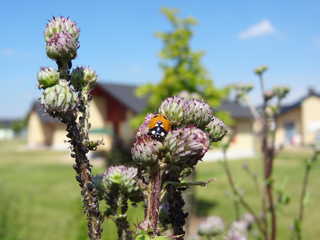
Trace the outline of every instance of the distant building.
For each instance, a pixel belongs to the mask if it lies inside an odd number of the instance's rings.
[[[12,124],[13,124],[15,120],[11,119],[0,119],[0,140],[9,140],[14,138],[14,132],[12,128]]]
[[[130,143],[133,138],[135,131],[129,124],[130,119],[136,114],[142,111],[146,105],[146,99],[136,97],[135,94],[136,87],[127,85],[115,84],[103,84],[99,83],[92,92],[93,100],[90,104],[90,117],[91,127],[90,134],[91,138],[104,140],[103,150],[110,150],[113,138],[116,135],[126,143]],[[46,147],[57,149],[65,149],[67,145],[65,144],[66,137],[65,126],[45,113],[40,103],[36,101],[33,105],[29,114],[28,129],[28,145],[33,148]],[[226,101],[221,105],[220,109],[230,113],[235,120],[234,130],[235,134],[234,141],[231,146],[230,153],[239,157],[244,156],[252,156],[254,152],[253,118],[248,107],[240,105],[236,103]],[[217,152],[213,150],[211,157],[221,156]]]
[[[304,96],[293,103],[282,107],[279,117],[277,119],[278,128],[276,138],[276,144],[279,146],[288,146],[292,145],[297,146],[302,146],[312,144],[316,140],[320,141],[320,94],[316,93],[314,90],[310,89],[308,93]]]

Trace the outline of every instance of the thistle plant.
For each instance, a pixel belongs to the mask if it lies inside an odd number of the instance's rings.
[[[277,120],[281,111],[282,103],[290,91],[289,87],[283,86],[276,86],[268,90],[265,88],[264,75],[268,68],[267,66],[262,66],[255,69],[254,72],[258,77],[261,91],[262,105],[258,112],[252,104],[248,96],[253,87],[248,84],[236,84],[229,86],[234,94],[235,100],[247,104],[250,108],[255,120],[260,126],[260,130],[257,135],[261,143],[262,163],[262,179],[260,179],[256,173],[250,169],[249,164],[244,164],[243,168],[251,178],[261,199],[261,208],[257,210],[247,201],[241,189],[237,186],[227,160],[227,153],[232,138],[232,134],[225,138],[226,142],[223,146],[224,158],[223,165],[228,178],[229,184],[231,188],[236,208],[236,212],[239,212],[238,205],[242,207],[251,214],[254,224],[260,233],[262,239],[269,240],[273,240],[277,239],[277,216],[281,207],[290,203],[290,198],[286,192],[284,186],[280,187],[278,183],[276,186],[276,180],[273,175],[275,158],[280,150],[276,145],[276,133],[278,128],[278,124]],[[310,172],[319,155],[319,150],[315,144],[312,156],[305,164],[304,175],[300,197],[298,216],[294,219],[293,230],[293,239],[302,239],[302,224],[304,217],[304,209],[309,179]],[[237,213],[236,220],[239,218]]]
[[[205,185],[209,182],[190,182],[186,180],[207,151],[211,142],[220,141],[227,132],[225,124],[213,115],[212,109],[203,100],[194,98],[185,98],[176,96],[165,99],[161,104],[157,113],[148,114],[136,133],[135,141],[132,147],[132,166],[113,166],[107,169],[104,173],[93,176],[92,167],[87,157],[87,152],[96,150],[101,141],[91,141],[89,137],[89,111],[90,91],[97,80],[97,74],[88,67],[81,66],[72,69],[72,60],[76,58],[79,45],[80,30],[74,22],[64,17],[53,17],[46,26],[45,33],[46,50],[48,57],[56,62],[58,68],[42,67],[38,75],[38,86],[42,90],[41,103],[48,114],[65,124],[72,157],[75,161],[74,168],[81,191],[84,211],[86,215],[88,224],[88,235],[91,240],[101,239],[102,231],[102,224],[105,219],[113,221],[116,225],[119,240],[143,239],[164,240],[174,238],[180,240],[184,239],[184,226],[188,215],[183,209],[185,203],[181,193],[193,185]],[[138,202],[145,205],[145,215],[143,221],[137,224],[128,221],[127,212],[130,206],[137,206]],[[164,235],[163,231],[172,228],[172,235],[168,236]],[[100,201],[105,202],[106,208],[100,207]],[[155,121],[155,117],[167,122]]]
[[[198,162],[200,161],[209,148],[210,142],[222,139],[226,132],[226,126],[215,118],[210,107],[203,101],[194,99],[190,99],[174,96],[163,101],[159,108],[158,112],[167,118],[172,125],[171,129],[162,141],[155,140],[148,132],[149,124],[153,116],[149,114],[138,130],[135,143],[132,148],[132,154],[133,160],[138,167],[142,181],[145,186],[145,195],[147,196],[145,208],[145,217],[143,222],[140,226],[143,234],[153,237],[161,235],[162,230],[171,227],[174,238],[179,239],[184,239],[184,227],[188,214],[183,211],[185,203],[181,193],[193,185],[201,185],[206,184],[201,182],[188,182],[185,180],[193,171]],[[219,123],[219,127],[211,122]],[[158,217],[161,212],[163,217]],[[213,141],[210,136],[214,136]]]
[[[99,208],[98,191],[94,184],[91,169],[91,165],[86,155],[90,150],[94,150],[100,142],[91,142],[88,136],[89,127],[88,118],[89,118],[88,105],[91,98],[89,94],[90,90],[97,78],[95,72],[90,69],[85,67],[77,68],[70,73],[72,66],[72,61],[77,55],[77,51],[79,47],[79,41],[80,31],[75,22],[66,17],[53,17],[47,25],[44,34],[46,46],[46,52],[48,57],[56,62],[57,69],[46,67],[41,67],[38,77],[39,88],[43,90],[41,98],[41,102],[46,112],[66,125],[67,135],[71,151],[71,157],[75,159],[75,163],[73,167],[76,173],[76,178],[81,189],[84,211],[87,217],[88,227],[88,234],[90,239],[101,239],[103,216]],[[78,74],[75,79],[74,72],[75,70]]]

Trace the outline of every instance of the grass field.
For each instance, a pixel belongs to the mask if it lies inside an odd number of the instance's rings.
[[[81,240],[86,239],[86,228],[81,209],[81,203],[79,195],[79,188],[74,179],[74,173],[70,163],[61,160],[68,158],[68,153],[48,151],[29,151],[23,149],[23,142],[15,141],[13,142],[0,142],[0,240],[57,240]],[[206,162],[200,164],[198,170],[198,179],[205,180],[211,178],[217,179],[206,188],[197,188],[197,203],[195,210],[199,216],[216,215],[222,216],[227,223],[232,222],[234,215],[233,205],[228,195],[228,185],[221,165],[217,162]],[[279,211],[279,239],[290,239],[290,227],[297,208],[297,197],[300,191],[303,165],[303,160],[307,158],[309,154],[297,152],[293,153],[283,153],[276,161],[276,170],[275,175],[280,185],[285,184],[285,188],[292,199],[291,203]],[[320,161],[311,174],[310,199],[306,211],[306,220],[304,226],[304,240],[316,240],[320,238],[320,229],[316,223],[320,220],[320,212],[318,208],[320,196],[319,187]],[[235,178],[238,185],[243,187],[247,199],[258,208],[260,203],[254,185],[242,169],[243,160],[231,161],[231,167],[235,174]],[[107,223],[104,239],[116,240],[114,228],[111,223]],[[140,209],[132,209],[130,216],[133,221],[138,222],[141,217]],[[247,159],[248,163],[253,170],[259,170],[259,159]],[[102,171],[101,167],[96,171]]]

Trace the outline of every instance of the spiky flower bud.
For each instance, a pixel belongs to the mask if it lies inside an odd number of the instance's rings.
[[[275,92],[271,90],[268,90],[263,93],[263,94],[265,101],[270,101],[274,96],[275,98]]]
[[[167,117],[167,118],[171,123],[173,125],[178,126],[182,124],[184,119],[184,105],[187,100],[183,98],[175,96],[174,97],[170,97],[164,100],[160,106],[159,109],[159,113]]]
[[[205,130],[209,135],[211,141],[216,142],[220,141],[228,132],[228,129],[224,123],[219,119],[215,117],[212,117],[210,122],[206,125]]]
[[[224,223],[222,219],[220,217],[216,216],[210,216],[212,217],[208,217],[203,223],[200,223],[198,231],[198,234],[201,236],[213,237],[219,235],[223,233],[224,229]]]
[[[246,223],[243,221],[236,221],[234,222],[233,222],[229,230],[227,235],[226,240],[247,240],[247,223]]]
[[[275,96],[280,99],[284,99],[289,93],[290,92],[290,88],[289,88],[285,86],[276,86],[278,87],[274,87],[273,90]]]
[[[46,27],[45,32],[45,40],[48,41],[57,33],[66,32],[70,34],[74,39],[78,40],[80,33],[80,31],[75,22],[74,22],[68,18],[64,17],[60,16],[62,17],[53,17],[49,22]]]
[[[38,81],[39,85],[39,88],[43,88],[43,89],[56,85],[59,81],[60,76],[58,71],[50,67],[42,67],[39,72],[37,76]]]
[[[247,227],[247,228],[251,228],[252,225],[255,221],[255,219],[253,215],[249,213],[245,213],[242,217],[242,219],[241,217],[242,221],[246,223]]]
[[[268,118],[273,118],[277,113],[278,115],[279,109],[277,106],[274,105],[270,105],[266,107],[265,111],[266,115]]]
[[[187,91],[183,90],[185,91],[181,91],[177,96],[182,98],[189,99],[194,99],[203,100],[202,96],[197,93],[191,93]]]
[[[97,75],[95,71],[88,67],[77,67],[72,71],[71,76],[71,82],[73,86],[77,89],[81,89],[86,86],[87,86],[90,88],[97,80]]]
[[[264,65],[263,65],[261,66],[260,66],[255,69],[254,68],[254,73],[258,75],[258,76],[262,76],[264,72],[266,72],[268,70],[268,66]]]
[[[189,124],[195,125],[196,126],[200,128],[202,128],[208,124],[213,116],[212,110],[210,106],[206,103],[197,99],[192,99],[190,100],[185,102],[184,107],[184,123],[188,125]]]
[[[57,84],[51,87],[45,89],[41,98],[41,102],[49,113],[65,113],[73,110],[76,106],[77,102],[77,98],[68,85],[68,83],[64,80],[59,80],[61,81]]]
[[[144,166],[144,165],[148,166],[152,165],[158,161],[159,155],[160,152],[163,146],[162,143],[154,139],[148,135],[142,135],[141,137],[137,137],[135,142],[131,150],[132,156],[133,161],[134,161],[138,164]]]
[[[234,90],[235,96],[236,101],[240,101],[244,99],[252,90],[253,89],[253,85],[248,83],[236,83],[238,84],[233,84],[228,87],[232,90]]]
[[[147,135],[149,131],[149,129],[148,125],[150,121],[155,115],[156,114],[147,114],[144,120],[144,121],[139,127],[136,134],[136,137],[140,137],[144,135]]]
[[[73,59],[76,57],[79,46],[78,40],[74,39],[70,33],[66,32],[61,32],[54,34],[46,43],[46,48],[47,56],[52,59],[55,60],[64,60],[68,61]]]
[[[206,133],[199,129],[195,127],[191,126],[192,127],[186,127],[175,130],[169,132],[165,139],[163,143],[164,147],[168,154],[170,161],[175,161],[180,164],[183,163],[191,167],[195,164],[202,158],[207,151],[209,147],[209,139]]]
[[[130,191],[136,188],[136,183],[137,169],[132,167],[128,167],[121,165],[119,166],[114,166],[107,169],[103,175],[102,180],[102,184],[103,184],[105,188],[107,188],[114,184],[118,185]]]

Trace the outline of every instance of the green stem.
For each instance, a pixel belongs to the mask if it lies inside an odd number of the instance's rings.
[[[229,184],[233,192],[234,196],[238,198],[242,206],[254,217],[255,221],[256,224],[260,232],[264,235],[267,230],[264,227],[259,217],[247,202],[242,195],[238,190],[234,182],[229,166],[226,155],[226,150],[224,150],[223,153],[223,164],[225,172],[226,172]]]

